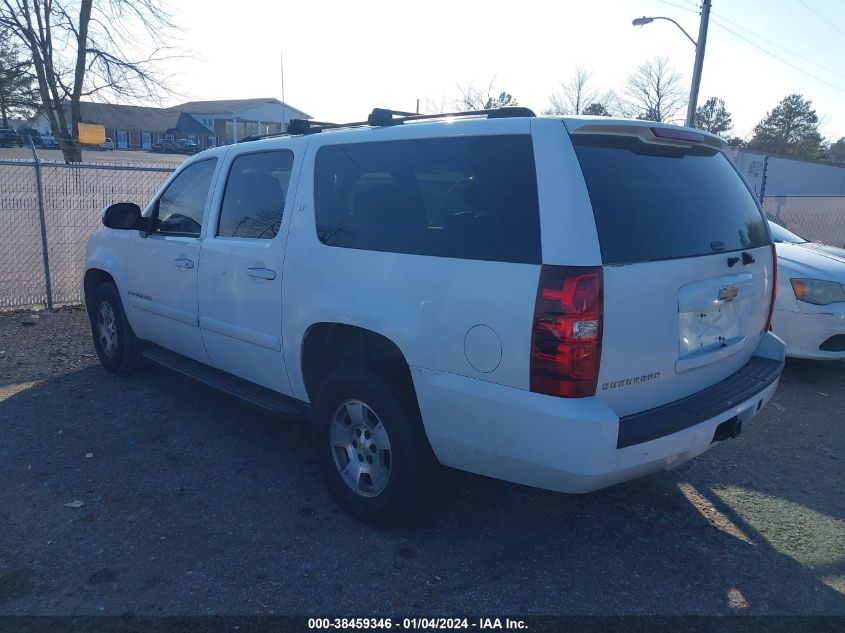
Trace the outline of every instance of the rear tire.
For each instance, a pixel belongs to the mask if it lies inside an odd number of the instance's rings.
[[[102,283],[94,288],[87,300],[94,346],[99,359],[104,368],[115,373],[128,373],[136,370],[141,364],[141,348],[139,339],[135,336],[126,318],[116,286],[112,283]]]
[[[371,370],[352,366],[339,368],[327,377],[318,390],[312,411],[314,444],[322,477],[333,499],[346,512],[367,523],[384,525],[406,520],[417,513],[430,498],[429,492],[435,487],[436,462],[424,432],[415,398],[407,387]]]

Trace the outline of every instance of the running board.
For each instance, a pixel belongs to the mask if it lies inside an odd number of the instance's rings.
[[[150,363],[175,371],[208,386],[271,412],[289,415],[304,413],[308,408],[308,404],[237,377],[228,373],[208,366],[178,354],[157,346],[149,346],[142,351],[142,357]]]

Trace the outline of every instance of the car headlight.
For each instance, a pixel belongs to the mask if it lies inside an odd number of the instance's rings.
[[[841,302],[845,301],[845,286],[836,282],[812,279],[799,279],[790,279],[795,295],[798,300],[817,305],[827,305],[836,302]]]

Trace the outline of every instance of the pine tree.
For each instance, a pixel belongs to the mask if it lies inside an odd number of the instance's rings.
[[[802,95],[793,94],[784,98],[754,129],[754,134],[749,144],[749,148],[765,152],[815,159],[823,157],[825,153],[822,136],[819,130],[819,120],[810,100],[805,100]]]
[[[694,120],[695,127],[712,133],[722,135],[733,127],[731,115],[726,109],[724,100],[716,97],[711,97],[703,104],[696,109]]]
[[[828,150],[828,161],[839,163],[845,163],[845,137],[843,137],[834,143],[833,142]]]
[[[14,117],[30,118],[37,108],[38,100],[37,91],[34,86],[31,61],[22,57],[20,47],[15,44],[6,30],[0,30],[0,127],[9,128],[9,118]]]

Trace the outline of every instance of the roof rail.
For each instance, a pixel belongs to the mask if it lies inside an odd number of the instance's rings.
[[[418,121],[448,118],[485,116],[489,119],[497,118],[530,117],[536,116],[532,110],[526,107],[508,106],[507,107],[435,114],[420,114],[381,108],[374,108],[366,121],[346,123],[338,123],[324,122],[305,119],[290,119],[286,131],[251,135],[239,140],[238,143],[284,136],[313,134],[332,129],[361,127],[365,126],[384,127],[402,124],[407,121]]]
[[[237,140],[237,143],[249,142],[266,138],[272,138],[277,137],[286,136],[290,135],[289,132],[274,132],[259,134],[253,134],[242,138]]]
[[[449,113],[429,114],[412,113],[380,108],[375,108],[369,116],[367,123],[372,126],[386,126],[402,124],[406,121],[416,121],[446,118],[465,117],[485,116],[489,119],[494,118],[529,117],[537,116],[532,110],[526,107],[508,106],[500,108],[473,110]]]

